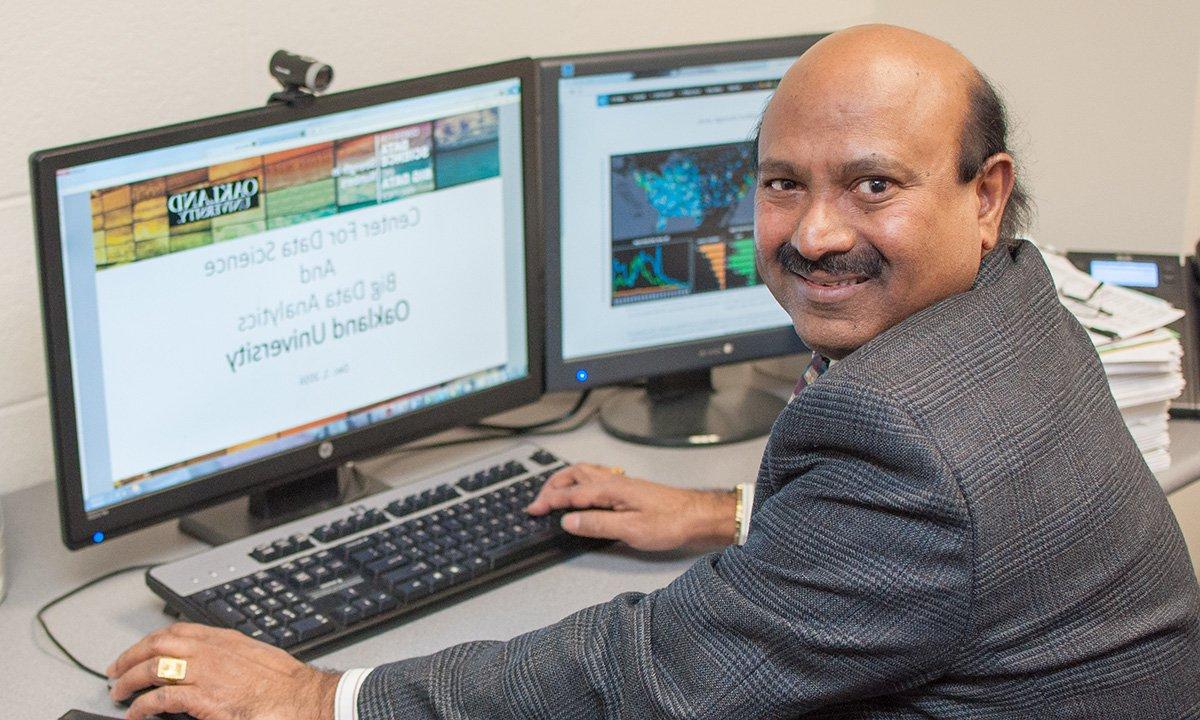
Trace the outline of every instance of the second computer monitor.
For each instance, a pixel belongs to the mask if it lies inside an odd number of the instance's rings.
[[[554,390],[582,388],[650,377],[647,393],[609,402],[603,412],[604,427],[625,439],[672,445],[708,444],[742,439],[766,430],[782,405],[751,393],[721,400],[710,391],[708,370],[715,365],[803,351],[786,312],[777,304],[757,274],[753,238],[755,179],[754,132],[764,106],[787,69],[820,35],[549,59],[541,62],[543,166],[547,240],[547,388]]]

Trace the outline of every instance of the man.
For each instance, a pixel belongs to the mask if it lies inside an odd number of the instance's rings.
[[[809,347],[837,363],[799,392],[777,421],[764,455],[748,540],[703,558],[668,587],[647,595],[628,594],[507,642],[480,642],[342,677],[317,671],[237,634],[184,624],[150,635],[113,663],[114,697],[154,683],[153,662],[163,654],[189,660],[185,683],[155,690],[133,703],[129,717],[183,709],[200,718],[332,718],[388,718],[1040,718],[1200,718],[1200,591],[1171,511],[1124,427],[1090,342],[1059,302],[1036,248],[1011,239],[1025,205],[1005,143],[1004,114],[992,90],[965,58],[940,41],[903,29],[874,26],[838,32],[810,49],[785,76],[761,121],[756,225],[759,271]],[[726,495],[670,489],[583,464],[553,476],[529,512],[576,507],[562,522],[570,532],[619,538],[646,550],[732,537],[732,500]]]

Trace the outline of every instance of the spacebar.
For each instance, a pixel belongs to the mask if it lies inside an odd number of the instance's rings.
[[[491,562],[492,567],[499,567],[515,561],[535,550],[545,546],[558,545],[557,541],[567,534],[561,530],[554,527],[538,533],[529,535],[507,544],[484,551],[484,557]]]

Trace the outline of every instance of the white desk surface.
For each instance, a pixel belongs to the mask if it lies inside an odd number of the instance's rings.
[[[53,484],[46,482],[3,496],[9,591],[0,608],[0,687],[5,718],[56,718],[71,707],[116,716],[123,713],[108,700],[104,683],[73,667],[47,640],[33,619],[37,608],[55,596],[111,570],[132,564],[161,562],[194,553],[204,547],[168,523],[136,532],[78,552],[67,552],[60,539]],[[686,553],[649,555],[612,547],[605,551],[581,555],[396,625],[316,659],[316,665],[339,669],[372,665],[431,652],[459,642],[480,639],[505,639],[560,619],[574,611],[630,590],[649,591],[667,584],[694,560]],[[609,437],[594,420],[570,434],[533,438],[535,442],[569,460],[621,465],[631,474],[682,486],[726,487],[755,478],[765,438],[724,446],[686,450],[639,447]],[[84,591],[47,613],[47,621],[62,643],[87,664],[101,671],[117,654],[146,633],[169,622],[159,599],[145,586],[141,573],[129,573]],[[386,457],[363,466],[394,485],[454,465],[471,456],[490,452],[512,442],[506,440]],[[1174,486],[1200,477],[1200,421],[1172,422],[1173,469],[1159,478]],[[1194,564],[1200,559],[1200,482],[1173,493],[1171,500],[1187,536]],[[571,402],[571,398],[554,395],[518,417],[551,417]],[[780,393],[788,389],[762,373],[752,373],[756,383]],[[749,369],[738,368],[718,378],[745,377]],[[504,421],[520,421],[510,413]]]

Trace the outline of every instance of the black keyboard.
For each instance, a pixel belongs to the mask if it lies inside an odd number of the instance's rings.
[[[149,570],[146,583],[176,612],[191,620],[239,630],[249,636],[298,654],[449,598],[465,590],[603,544],[566,535],[559,526],[559,513],[533,518],[524,512],[547,478],[565,464],[549,452],[528,444],[407,486],[373,496],[353,506],[336,509]]]

